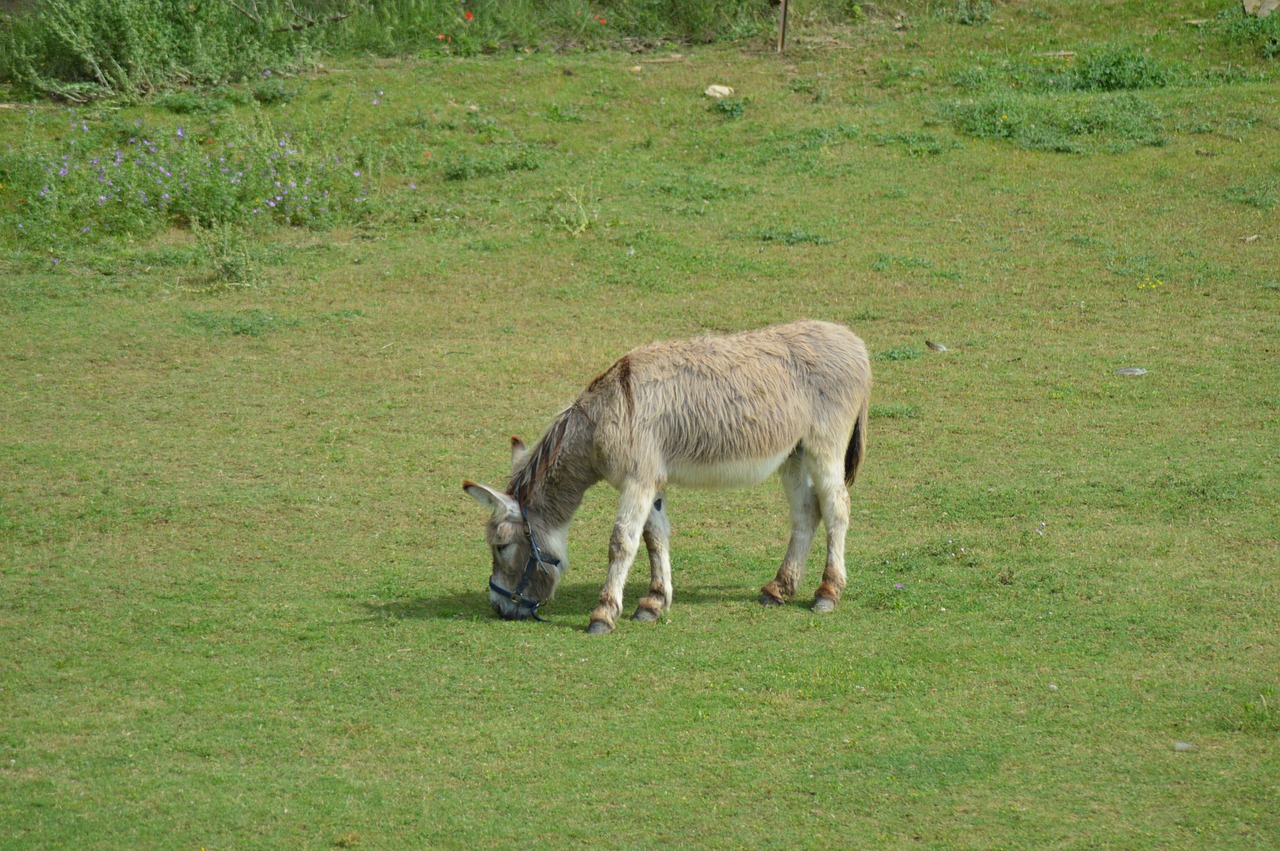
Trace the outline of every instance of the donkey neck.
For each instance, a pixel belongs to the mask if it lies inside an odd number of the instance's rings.
[[[596,482],[582,483],[567,481],[543,480],[532,489],[525,504],[532,523],[551,529],[566,529],[583,501],[586,490]]]
[[[565,410],[553,421],[524,464],[512,477],[510,491],[517,500],[528,509],[531,521],[550,530],[566,530],[574,514],[580,506],[586,491],[601,479],[592,460],[594,425],[576,405]]]

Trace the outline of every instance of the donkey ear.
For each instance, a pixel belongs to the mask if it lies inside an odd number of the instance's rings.
[[[485,485],[478,484],[468,481],[464,481],[463,486],[464,491],[488,508],[495,514],[518,514],[518,506],[514,499],[507,495]]]
[[[511,436],[512,463],[512,468],[513,474],[517,471],[523,468],[529,456],[529,451],[523,441],[518,436]]]

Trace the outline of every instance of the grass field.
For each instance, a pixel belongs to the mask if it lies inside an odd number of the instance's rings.
[[[506,847],[511,846],[1266,848],[1280,847],[1280,602],[1277,463],[1280,440],[1280,67],[1216,1],[1174,2],[1006,2],[967,22],[938,10],[835,27],[806,24],[800,2],[786,54],[760,41],[631,52],[434,54],[394,61],[329,56],[305,75],[267,74],[252,85],[71,109],[43,103],[0,111],[0,729],[0,848]],[[848,591],[834,614],[755,604],[784,550],[788,524],[781,488],[671,494],[675,603],[665,621],[583,634],[603,576],[615,494],[591,491],[571,535],[574,568],[540,624],[500,622],[488,609],[482,511],[459,488],[463,478],[504,484],[511,433],[531,438],[599,372],[635,344],[801,318],[845,321],[869,343],[876,377],[867,462],[854,489]],[[633,605],[648,580],[638,565],[627,592]],[[713,82],[736,89],[728,101],[702,95]],[[803,596],[821,572],[815,551]]]

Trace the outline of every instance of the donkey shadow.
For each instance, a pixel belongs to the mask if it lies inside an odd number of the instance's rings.
[[[393,620],[474,620],[497,618],[489,604],[487,593],[480,589],[442,594],[437,596],[379,602],[366,601],[361,603],[369,622]],[[598,599],[600,585],[587,582],[561,583],[554,598],[542,613],[551,626],[581,629]],[[677,591],[673,607],[730,603],[736,600],[755,599],[755,595],[736,585],[704,585]],[[643,596],[644,590],[637,587],[628,599],[633,602]]]

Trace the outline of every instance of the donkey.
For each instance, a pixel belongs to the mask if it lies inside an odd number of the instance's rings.
[[[779,606],[795,595],[820,518],[827,532],[826,566],[812,606],[818,612],[833,610],[846,584],[844,544],[849,521],[849,491],[865,453],[871,374],[865,343],[843,326],[817,321],[800,321],[728,336],[655,343],[630,351],[592,381],[575,402],[556,417],[531,452],[519,438],[512,437],[512,475],[505,492],[465,480],[462,488],[491,511],[485,535],[492,552],[490,605],[503,619],[539,619],[538,608],[549,600],[569,566],[566,546],[570,522],[588,489],[604,479],[620,492],[619,507],[609,546],[609,566],[598,604],[590,615],[589,633],[610,633],[622,611],[624,583],[643,537],[651,565],[650,587],[632,617],[639,621],[657,621],[673,602],[665,492],[670,485],[700,488],[753,486],[778,470],[790,505],[792,529],[788,548],[776,576],[762,588],[759,603]]]

